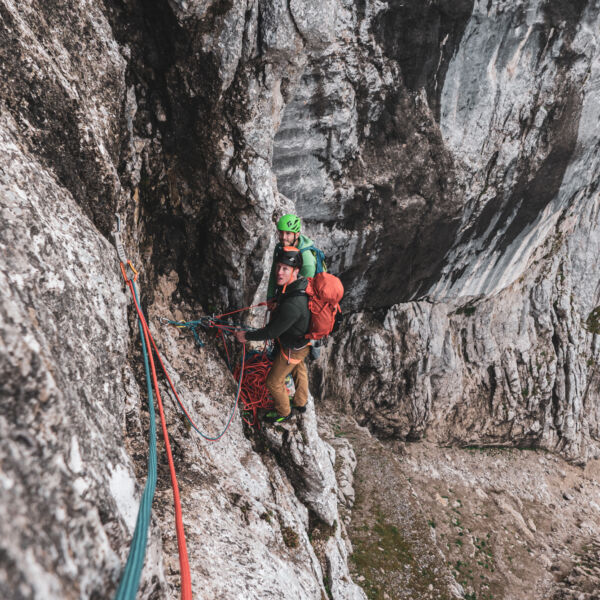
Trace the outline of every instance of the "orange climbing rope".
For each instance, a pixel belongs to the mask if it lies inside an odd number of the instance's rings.
[[[152,379],[160,414],[162,430],[169,466],[174,499],[174,505],[181,580],[181,600],[192,600],[191,576],[183,523],[179,490],[166,423],[152,352],[148,353],[151,369]],[[151,336],[146,320],[137,301],[132,281],[127,275],[123,261],[120,265],[123,276],[131,292],[136,310],[142,327],[147,348],[151,348],[150,342]],[[129,266],[135,274],[134,282],[137,278],[137,273],[129,260]]]

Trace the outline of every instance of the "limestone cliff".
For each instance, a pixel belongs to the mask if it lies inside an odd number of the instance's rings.
[[[428,432],[440,441],[476,444],[538,446],[561,452],[575,461],[599,455],[597,328],[592,313],[598,302],[598,268],[596,258],[599,244],[597,178],[599,154],[598,41],[591,32],[598,29],[599,7],[597,3],[505,2],[477,3],[465,28],[461,43],[449,62],[439,97],[439,130],[445,149],[453,159],[451,171],[459,185],[453,200],[462,208],[449,248],[438,239],[439,270],[435,277],[398,292],[398,300],[413,300],[367,314],[353,314],[344,335],[337,338],[328,367],[345,371],[342,395],[337,381],[331,396],[352,402],[363,420],[386,434],[415,440]]]
[[[170,399],[165,407],[181,486],[194,589],[206,598],[365,598],[348,573],[349,544],[337,501],[352,503],[347,461],[341,472],[334,448],[317,433],[318,412],[343,407],[377,434],[411,441],[427,436],[442,443],[545,447],[578,462],[598,455],[600,413],[598,402],[598,267],[595,259],[600,242],[597,179],[599,152],[599,4],[597,0],[381,1],[361,0],[124,0],[84,1],[0,0],[0,356],[0,594],[8,598],[112,598],[124,563],[145,476],[148,417],[137,327],[121,278],[111,236],[117,212],[124,222],[126,251],[141,271],[142,305],[194,418],[212,432],[223,424],[236,387],[214,343],[198,349],[190,338],[160,324],[159,316],[182,318],[248,304],[261,295],[273,240],[273,220],[284,211],[296,211],[346,286],[345,323],[312,371],[314,403],[305,418],[277,432],[251,433],[237,420],[219,446],[204,442],[188,429]],[[178,596],[178,566],[167,468],[162,462],[140,598],[173,598]]]

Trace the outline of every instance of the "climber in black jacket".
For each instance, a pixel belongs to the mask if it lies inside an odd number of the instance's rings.
[[[290,401],[285,383],[286,376],[291,373],[294,381],[296,391],[293,400],[293,407],[300,412],[304,412],[308,399],[308,376],[304,361],[310,350],[309,343],[305,336],[309,330],[310,314],[308,307],[308,297],[304,292],[308,282],[305,278],[299,276],[299,272],[302,267],[302,254],[296,247],[286,246],[279,249],[276,258],[275,272],[277,289],[275,299],[277,306],[273,312],[271,320],[265,327],[251,332],[238,331],[234,333],[239,342],[278,339],[278,352],[266,380],[266,385],[274,400],[275,410],[266,414],[264,420],[268,422],[284,422],[292,416]]]

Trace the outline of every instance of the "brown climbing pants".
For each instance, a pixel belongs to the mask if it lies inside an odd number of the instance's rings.
[[[307,346],[299,350],[291,350],[285,349],[285,354],[279,350],[266,379],[266,386],[274,400],[275,408],[280,416],[286,416],[290,414],[291,410],[288,393],[285,384],[286,376],[291,373],[294,381],[295,389],[294,404],[297,406],[305,406],[308,400],[308,378],[307,371],[304,360],[309,353],[311,347]]]

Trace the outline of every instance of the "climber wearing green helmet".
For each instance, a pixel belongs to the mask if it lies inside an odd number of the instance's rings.
[[[316,266],[316,258],[310,250],[303,251],[304,248],[314,247],[313,241],[309,238],[301,234],[301,222],[298,216],[291,214],[285,214],[277,221],[277,226],[279,242],[274,251],[267,291],[267,299],[270,309],[274,309],[274,301],[277,286],[275,274],[276,256],[279,248],[285,246],[292,246],[298,248],[301,252],[303,263],[299,275],[306,278],[315,276]]]

